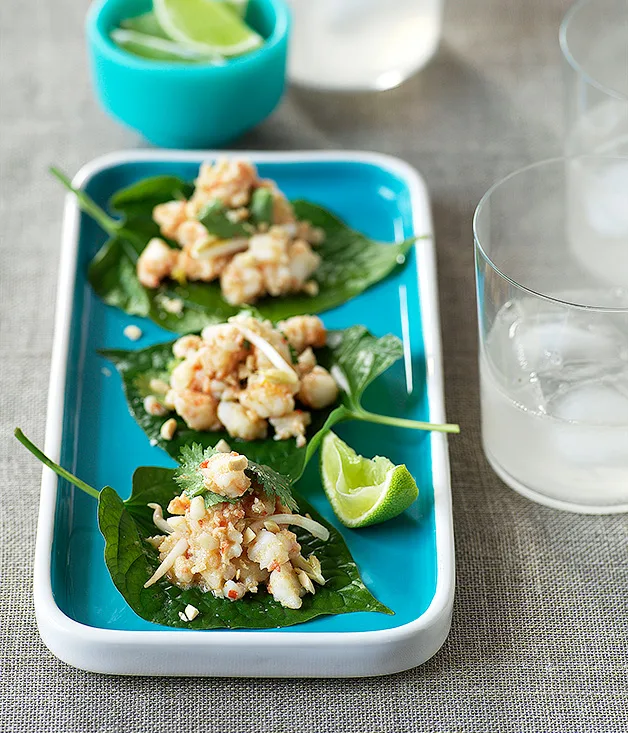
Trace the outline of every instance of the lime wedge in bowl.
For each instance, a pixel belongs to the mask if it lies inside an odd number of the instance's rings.
[[[202,63],[221,62],[222,57],[207,53],[203,54],[198,51],[172,41],[132,30],[122,29],[114,29],[111,33],[111,39],[121,48],[128,52],[141,57],[156,60],[189,63]]]
[[[151,11],[143,14],[125,19],[120,22],[120,28],[164,39],[170,40],[168,36],[161,27],[154,12]]]
[[[231,7],[237,12],[240,17],[245,17],[248,6],[249,0],[219,0],[224,2]]]
[[[365,527],[392,519],[402,513],[417,499],[419,491],[416,482],[404,464],[396,466],[387,458],[378,456],[369,459],[359,455],[335,434],[330,431],[323,440],[321,450],[321,475],[325,492],[337,516],[344,525],[353,528]]]
[[[263,38],[250,28],[246,24],[230,4],[219,0],[154,0],[154,8],[159,24],[166,34],[175,41],[209,53],[214,53],[229,57],[237,56],[254,50],[263,44]]]

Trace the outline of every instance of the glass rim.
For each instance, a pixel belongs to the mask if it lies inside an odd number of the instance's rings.
[[[576,58],[572,52],[567,38],[570,26],[581,9],[586,6],[593,5],[596,0],[577,0],[568,10],[563,17],[560,25],[559,34],[559,42],[562,53],[566,61],[576,73],[580,75],[589,85],[610,96],[619,100],[628,102],[628,95],[621,92],[600,82],[592,76]]]
[[[538,168],[547,167],[583,158],[628,160],[628,156],[612,155],[580,155],[576,156],[562,156],[541,160],[522,167],[513,171],[490,186],[477,205],[473,217],[472,223],[474,242],[477,249],[496,274],[519,290],[527,294],[553,304],[571,308],[595,312],[620,313],[628,313],[628,306],[599,306],[574,302],[551,296],[521,284],[504,272],[492,259],[483,246],[478,230],[478,222],[483,210],[489,202],[493,194],[504,184],[514,178]]]

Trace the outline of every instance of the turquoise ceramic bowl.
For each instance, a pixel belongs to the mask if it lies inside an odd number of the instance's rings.
[[[229,61],[223,66],[191,65],[149,60],[134,56],[118,48],[108,36],[122,19],[148,11],[152,5],[151,0],[95,0],[88,13],[86,30],[94,84],[97,96],[106,111],[118,120],[142,134],[150,142],[160,147],[199,148],[217,147],[237,137],[266,118],[279,103],[285,87],[286,63],[290,19],[288,10],[283,0],[250,0],[246,21],[266,39],[264,46],[255,52]]]

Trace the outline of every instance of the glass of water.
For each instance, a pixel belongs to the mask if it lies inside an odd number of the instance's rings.
[[[583,267],[607,284],[628,283],[628,256],[625,250],[628,233],[628,202],[624,196],[628,180],[628,0],[579,0],[566,15],[560,29],[560,42],[564,57],[566,113],[565,155],[573,158],[569,168],[568,211],[569,238],[574,253]],[[611,166],[603,156],[614,156],[618,159]],[[583,155],[601,156],[599,166],[595,158],[582,158]]]
[[[482,434],[485,454],[498,475],[511,487],[530,498],[558,508],[589,513],[628,512],[628,280],[614,269],[628,270],[628,232],[618,236],[616,227],[608,224],[618,201],[628,210],[628,178],[614,173],[628,162],[624,157],[607,155],[564,158],[541,162],[516,172],[491,188],[478,205],[474,220],[480,347]],[[591,237],[585,263],[573,241],[573,165],[597,178],[613,177],[613,184],[579,199],[585,215],[605,223]],[[617,254],[620,243],[624,249],[616,261],[608,254],[607,246]],[[586,266],[589,259],[598,263],[597,267]]]
[[[293,17],[289,62],[289,75],[292,82],[305,86],[329,90],[354,91],[385,90],[396,86],[427,64],[436,51],[441,36],[443,0],[288,0]]]

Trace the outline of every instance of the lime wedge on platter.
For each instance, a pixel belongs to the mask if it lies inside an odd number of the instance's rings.
[[[378,456],[369,459],[359,455],[333,432],[328,432],[322,443],[320,465],[324,490],[337,516],[345,526],[353,528],[365,527],[392,519],[402,513],[417,499],[419,491],[416,482],[405,465],[395,465],[387,458]]]
[[[196,49],[201,52],[218,54],[228,57],[237,56],[254,50],[263,44],[263,38],[250,28],[246,24],[229,3],[215,0],[154,0],[154,10],[159,24],[168,37],[182,44]]]

